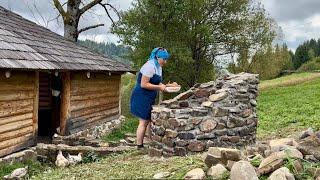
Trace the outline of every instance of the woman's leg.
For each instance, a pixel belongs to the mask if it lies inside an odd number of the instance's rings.
[[[139,119],[139,124],[138,126],[136,136],[137,134],[137,145],[143,145],[143,140],[146,130],[147,127],[149,123],[149,121],[141,119]]]

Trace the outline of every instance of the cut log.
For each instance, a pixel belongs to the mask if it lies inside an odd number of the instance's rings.
[[[108,104],[110,103],[115,104],[119,105],[118,104],[118,98],[120,97],[111,97],[113,98],[104,99],[98,98],[100,99],[88,100],[87,101],[80,103],[75,103],[71,104],[71,111],[75,111],[94,106]]]
[[[20,150],[31,146],[35,144],[34,139],[30,139],[24,142],[20,143],[19,143],[7,148],[0,150],[0,157],[2,157],[6,155],[10,154],[14,152],[16,152]]]
[[[16,137],[16,138],[0,142],[0,150],[13,146],[17,144],[23,143],[33,139],[33,134],[31,133],[32,134],[28,134],[20,137]]]
[[[6,125],[1,125],[0,130],[0,134],[2,134],[6,132],[17,130],[27,127],[32,127],[33,123],[33,119],[26,119],[28,120],[19,121],[11,123],[5,124]]]
[[[94,113],[103,111],[115,108],[119,105],[112,103],[108,103],[104,105],[99,105],[85,108],[85,109],[80,110],[76,111],[72,111],[71,113],[71,117],[74,118],[79,118],[87,115],[94,114]]]
[[[1,126],[1,125],[5,125],[6,124],[15,122],[19,121],[23,121],[28,119],[32,119],[33,117],[33,113],[25,113],[27,114],[23,114],[15,116],[8,117],[2,118],[0,118],[0,128]]]
[[[0,118],[12,116],[25,114],[28,113],[33,112],[33,106],[29,106],[24,108],[19,108],[12,111],[6,111],[0,110]]]
[[[27,134],[33,133],[33,127],[31,126],[27,126],[29,127],[22,128],[17,130],[9,131],[5,133],[0,134],[0,142],[11,139],[14,139],[12,138],[23,136]]]
[[[70,72],[65,72],[62,76],[62,86],[61,103],[60,120],[61,135],[65,135],[66,125],[66,123],[69,118],[71,114],[70,105],[71,85],[70,76]]]
[[[22,91],[15,90],[11,90],[13,91],[4,90],[6,91],[0,91],[0,102],[5,101],[21,100],[33,98],[34,94],[33,93],[35,92],[31,91],[27,91],[21,90]]]

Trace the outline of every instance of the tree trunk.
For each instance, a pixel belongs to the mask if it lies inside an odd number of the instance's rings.
[[[81,0],[68,0],[67,6],[67,10],[65,16],[63,17],[64,19],[64,37],[71,41],[76,42],[78,38],[79,33],[78,32],[78,25],[80,17],[80,11],[79,7],[81,2]]]

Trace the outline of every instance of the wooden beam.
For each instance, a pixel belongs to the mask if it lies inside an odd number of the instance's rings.
[[[60,124],[61,134],[64,135],[65,135],[66,131],[66,127],[67,121],[70,117],[70,105],[71,87],[71,83],[70,72],[66,72],[62,74],[62,84],[61,101],[60,120]]]
[[[36,138],[38,134],[38,117],[39,101],[39,72],[36,71],[35,74],[34,89],[33,112],[33,131],[34,143],[36,143]]]

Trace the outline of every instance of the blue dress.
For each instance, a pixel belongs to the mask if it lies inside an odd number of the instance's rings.
[[[130,103],[130,109],[132,114],[144,120],[151,120],[151,115],[152,105],[154,105],[157,94],[157,90],[151,90],[145,89],[141,87],[141,82],[142,74],[140,71],[137,78],[136,86],[132,92]],[[162,80],[162,78],[159,74],[154,74],[150,79],[150,83],[155,85],[159,85]]]

